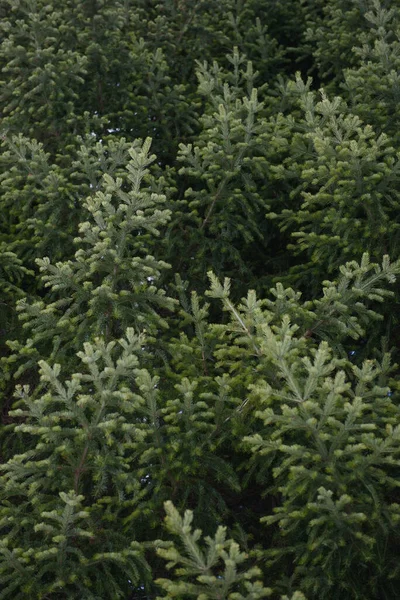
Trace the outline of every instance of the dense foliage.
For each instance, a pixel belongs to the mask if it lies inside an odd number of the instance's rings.
[[[400,595],[400,381],[399,377],[400,325],[398,307],[400,300],[400,2],[392,0],[55,0],[0,0],[0,335],[0,600],[173,600],[393,600]]]

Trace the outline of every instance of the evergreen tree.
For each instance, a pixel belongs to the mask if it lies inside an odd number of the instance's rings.
[[[250,581],[262,573],[255,567],[238,573],[237,567],[243,563],[248,557],[233,540],[226,540],[226,529],[219,526],[214,538],[207,537],[205,540],[208,547],[205,553],[198,543],[202,530],[191,531],[191,525],[194,514],[190,511],[186,511],[183,520],[171,502],[165,505],[167,514],[166,521],[167,528],[174,534],[178,536],[186,552],[182,555],[172,542],[166,543],[158,542],[158,554],[169,561],[168,565],[169,569],[177,564],[183,565],[176,572],[178,576],[178,582],[174,582],[168,579],[161,579],[157,581],[167,593],[163,598],[172,598],[182,595],[189,597],[201,597],[209,599],[218,599],[222,597],[230,599],[237,598],[241,600],[245,598],[253,600],[268,597],[272,594],[272,589],[263,587],[260,581]],[[290,600],[305,600],[304,596],[300,593],[295,593]],[[217,566],[223,561],[224,569],[221,573]],[[289,600],[286,595],[282,600]],[[215,568],[217,575],[212,574]],[[190,582],[191,578],[195,583]]]
[[[69,0],[60,5],[48,0],[1,0],[0,272],[0,600],[131,600],[165,598],[212,600],[392,600],[399,595],[400,449],[399,378],[399,184],[398,79],[400,7],[384,0],[273,1],[249,0]]]

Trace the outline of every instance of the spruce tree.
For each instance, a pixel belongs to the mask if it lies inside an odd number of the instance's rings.
[[[0,599],[64,600],[159,599],[394,600],[400,591],[399,400],[399,230],[398,60],[399,6],[382,0],[276,1],[190,0],[69,0],[60,6],[50,0],[5,0],[1,3],[0,157]]]

